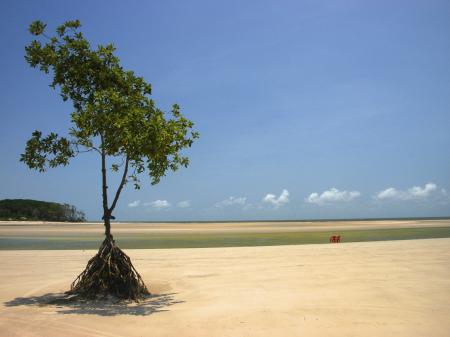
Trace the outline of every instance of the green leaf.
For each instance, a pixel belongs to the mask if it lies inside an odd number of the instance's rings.
[[[32,22],[29,27],[29,32],[33,35],[37,36],[42,34],[44,31],[46,27],[46,24],[39,20],[35,20],[37,21]]]

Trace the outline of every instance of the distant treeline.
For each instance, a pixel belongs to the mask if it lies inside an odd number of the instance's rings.
[[[53,202],[49,202],[25,199],[5,199],[0,201],[0,220],[31,220],[54,221],[59,221],[82,222],[86,221],[85,215],[82,211],[78,210],[74,206],[67,204],[61,204]]]

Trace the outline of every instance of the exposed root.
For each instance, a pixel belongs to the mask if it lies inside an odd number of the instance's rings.
[[[130,258],[117,246],[111,236],[105,239],[100,247],[98,252],[94,257],[90,259],[84,271],[76,278],[67,294],[86,299],[96,299],[107,298],[112,296],[121,300],[132,300],[137,301],[151,295],[141,277],[132,264]]]

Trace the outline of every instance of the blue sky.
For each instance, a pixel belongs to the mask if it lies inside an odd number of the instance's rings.
[[[31,171],[18,160],[33,129],[65,133],[69,125],[70,104],[62,102],[57,92],[48,87],[51,78],[28,66],[24,60],[24,47],[31,39],[26,27],[35,19],[43,19],[51,30],[66,20],[80,18],[85,36],[95,44],[113,42],[124,67],[142,75],[153,86],[153,98],[162,109],[168,110],[173,103],[180,104],[184,115],[193,120],[202,137],[186,153],[192,158],[190,167],[168,175],[156,187],[146,183],[139,192],[127,186],[114,213],[118,220],[206,220],[437,216],[450,215],[450,1],[76,1],[3,1],[0,6],[2,80],[0,84],[0,198],[29,198],[70,203],[85,211],[90,220],[101,219],[100,160],[92,153],[73,158],[70,166],[51,170],[44,174]]]

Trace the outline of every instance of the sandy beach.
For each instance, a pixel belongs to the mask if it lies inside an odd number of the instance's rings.
[[[450,337],[450,66],[450,1],[99,1],[5,0],[0,2],[2,82],[0,101],[0,337]]]
[[[0,251],[0,266],[2,273],[0,280],[0,336],[177,336],[414,336],[449,336],[450,327],[450,239],[415,240],[292,246],[186,249],[126,250],[155,296],[146,302],[129,306],[107,305],[41,305],[59,293],[65,291],[95,251]]]

